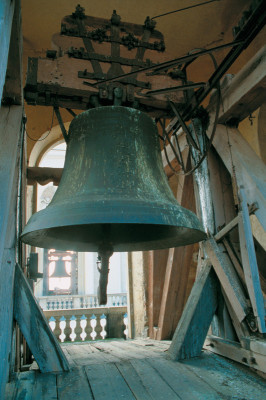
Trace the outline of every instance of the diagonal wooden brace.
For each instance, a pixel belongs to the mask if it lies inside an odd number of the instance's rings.
[[[60,346],[52,332],[40,307],[37,302],[29,285],[19,265],[17,264],[15,269],[14,290],[14,317],[18,324],[41,371],[42,372],[58,372],[69,371],[69,364]]]
[[[169,348],[168,353],[173,360],[186,359],[200,355],[210,325],[217,307],[217,288],[218,280],[211,266],[204,264],[193,287],[178,325]]]
[[[248,301],[245,296],[244,289],[231,261],[222,244],[217,244],[213,238],[211,238],[204,242],[204,246],[207,255],[214,269],[223,289],[224,290],[233,309],[239,322],[242,322],[248,313],[249,309]]]

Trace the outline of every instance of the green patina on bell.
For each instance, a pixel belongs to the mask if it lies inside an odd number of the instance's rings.
[[[38,212],[31,217],[22,234],[23,241],[34,246],[64,250],[103,252],[108,251],[137,251],[167,248],[190,244],[204,239],[206,235],[200,222],[194,213],[180,206],[177,202],[170,188],[163,168],[156,125],[149,116],[135,109],[117,106],[100,107],[86,111],[75,117],[70,126],[64,171],[57,192],[47,208]]]

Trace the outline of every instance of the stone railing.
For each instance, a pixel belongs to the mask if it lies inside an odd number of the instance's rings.
[[[108,308],[105,307],[89,309],[56,310],[44,311],[44,314],[52,330],[59,341],[62,342],[70,341],[74,342],[88,340],[103,340],[107,338],[123,338],[127,339],[128,335],[128,328],[127,307],[118,307]]]
[[[127,306],[127,293],[117,294],[108,294],[107,298],[107,304],[103,306],[99,306],[98,299],[96,295],[68,295],[46,296],[42,296],[37,298],[38,301],[41,307],[44,311],[49,310],[57,310],[78,309],[116,307]]]

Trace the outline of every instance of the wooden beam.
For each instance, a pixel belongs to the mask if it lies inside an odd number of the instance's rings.
[[[259,50],[259,51],[234,77],[227,79],[224,83],[224,87],[222,87],[222,99],[223,99],[219,115],[219,123],[226,123],[227,121],[234,120],[240,121],[244,119],[260,106],[265,101],[266,91],[266,45]],[[209,105],[215,104],[214,98],[212,98]]]
[[[15,6],[15,1],[3,0],[0,4],[0,51],[1,55],[0,68],[0,102],[1,102],[3,90],[5,82],[9,51],[12,26],[14,12]]]
[[[39,167],[28,167],[27,170],[27,185],[33,185],[37,182],[41,185],[45,185],[50,182],[53,182],[54,185],[58,186],[60,182],[63,170],[63,168],[59,168]]]
[[[258,219],[256,215],[252,215],[250,216],[250,220],[252,231],[252,233],[254,237],[263,249],[266,251],[266,232],[263,228]]]
[[[258,140],[260,152],[261,157],[265,164],[266,164],[266,102],[265,100],[263,104],[261,104],[258,116],[258,125],[257,130],[258,136]]]
[[[264,46],[246,65],[240,72],[233,77],[228,75],[224,80],[222,92],[223,103],[220,110],[219,117],[219,123],[221,124],[231,120],[240,121],[244,119],[265,102],[266,90],[266,46]],[[224,127],[223,132],[218,133],[218,129],[214,141],[214,146],[223,160],[223,156],[217,148],[223,147],[227,138],[226,128]],[[215,94],[211,98],[208,110],[210,114],[214,114]],[[167,149],[170,162],[174,162],[175,158],[170,146],[168,144]],[[177,122],[177,118],[176,117],[171,120],[168,130],[170,131]],[[230,166],[226,162],[225,164],[230,173]],[[219,145],[219,140],[222,136],[223,142]],[[211,133],[212,126],[210,126],[208,132]],[[221,131],[221,127],[217,128]]]
[[[164,284],[164,279],[167,262],[168,257],[169,249],[164,249],[162,250],[157,250],[149,252],[150,254],[149,270],[148,287],[149,309],[149,313],[148,317],[149,323],[149,337],[154,339],[157,337],[158,325],[159,316],[163,290]]]
[[[262,353],[257,351],[244,349],[241,344],[210,335],[207,338],[204,344],[204,348],[210,351],[243,364],[250,367],[260,371],[266,374],[266,355]],[[265,342],[263,342],[262,347],[265,348]],[[259,343],[257,349],[260,349]],[[260,342],[258,339],[258,343]]]
[[[244,188],[240,188],[240,200],[241,210],[239,214],[239,229],[240,245],[241,255],[242,261],[246,284],[254,314],[256,319],[259,332],[266,333],[265,318],[265,312],[263,296],[260,283],[259,274],[253,238],[246,199]]]
[[[197,251],[198,245],[194,244],[195,245],[184,246],[176,248],[170,249],[168,257],[164,279],[163,291],[161,300],[159,317],[158,322],[158,330],[156,338],[158,340],[167,339],[171,338],[183,311],[186,299],[186,292],[190,268],[193,263],[193,254]],[[188,208],[192,211],[195,211],[195,201],[193,185],[193,179],[192,175],[181,175],[179,181],[177,193],[178,193],[177,200],[183,207]]]
[[[250,335],[250,331],[245,320],[241,322],[240,323],[229,300],[226,293],[222,288],[221,290],[222,294],[225,301],[226,306],[228,310],[230,317],[237,336],[240,342],[241,344],[244,337],[248,337]],[[229,339],[231,338],[226,338]]]
[[[225,236],[229,234],[232,230],[238,226],[239,220],[239,216],[237,216],[231,221],[217,233],[215,234],[214,239],[218,242],[224,239]],[[255,202],[255,204],[251,204],[248,208],[248,210],[249,214],[254,213],[258,208],[256,204]]]
[[[204,265],[198,276],[190,294],[183,313],[176,330],[171,344],[169,348],[168,353],[171,359],[176,360],[194,357],[200,355],[202,348],[204,342],[210,325],[217,307],[217,278],[211,266],[209,265]]]
[[[14,12],[12,28],[10,42],[10,50],[8,56],[8,62],[7,66],[5,83],[3,92],[2,103],[9,105],[19,105],[23,103],[22,76],[22,44],[21,21],[21,4],[20,0],[15,0],[9,4],[15,4],[15,8]]]
[[[218,244],[211,238],[204,242],[204,247],[217,275],[222,286],[222,287],[227,294],[228,299],[230,302],[239,321],[241,323],[246,316],[248,312],[248,303],[245,297],[243,289],[240,281],[228,255],[224,252],[224,248],[222,244]]]
[[[29,285],[20,267],[17,264],[15,270],[14,293],[14,317],[18,323],[22,333],[26,340],[36,361],[38,364],[41,372],[61,372],[69,370],[68,362],[58,342],[53,334],[43,313],[35,298]]]
[[[236,128],[230,128],[220,124],[219,123],[213,141],[213,145],[232,177],[236,177],[236,182],[239,189],[242,185],[245,189],[248,204],[257,203],[258,209],[254,212],[260,223],[266,231],[266,178],[266,166],[253,150],[241,134]],[[207,135],[210,135],[210,127],[207,132]]]
[[[23,112],[22,106],[3,107],[3,105],[0,110],[0,180],[1,184],[0,197],[0,277],[0,344],[0,355],[1,359],[0,368],[0,398],[4,398],[4,391],[9,372],[11,356],[11,345],[13,329],[13,291],[14,277],[15,255],[16,231],[16,215],[18,172],[20,137],[21,123]]]
[[[231,247],[229,242],[228,240],[224,238],[222,241],[223,244],[237,272],[243,286],[244,287],[246,288],[245,276],[244,275],[243,269],[236,255]]]

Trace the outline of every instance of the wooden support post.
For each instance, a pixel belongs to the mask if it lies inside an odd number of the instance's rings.
[[[265,312],[263,296],[261,288],[254,244],[248,210],[244,188],[240,188],[240,201],[241,209],[239,215],[239,226],[240,246],[242,261],[246,283],[253,310],[257,323],[258,328],[261,333],[266,333],[265,318]]]
[[[193,254],[198,250],[198,244],[192,245],[169,249],[169,251],[165,274],[158,321],[158,331],[156,337],[159,340],[171,338],[174,332],[178,322],[182,314],[186,300],[186,293],[188,278],[191,266],[193,266]],[[191,175],[185,176],[183,175],[179,181],[178,192],[177,200],[183,207],[188,208],[192,211],[195,211],[195,200],[193,186],[193,178]]]
[[[193,287],[183,313],[176,330],[171,344],[168,351],[169,356],[174,360],[189,358],[199,356],[209,328],[217,307],[217,279],[211,265],[204,264],[199,274]]]
[[[0,48],[1,52],[0,73],[0,102],[1,102],[4,84],[5,84],[6,72],[8,61],[9,48],[13,17],[15,5],[15,1],[5,0],[1,0],[0,7]]]
[[[37,302],[27,281],[20,267],[16,264],[14,287],[14,317],[18,323],[22,333],[26,340],[39,367],[42,372],[61,372],[69,370],[68,362],[60,346],[52,332],[40,307]]]
[[[1,360],[0,365],[0,398],[4,398],[5,385],[8,377],[10,367],[10,363],[13,358],[11,355],[11,347],[13,327],[13,291],[14,277],[15,255],[16,231],[16,212],[17,194],[19,151],[21,122],[23,109],[19,106],[4,107],[2,106],[0,110],[0,180],[1,184],[0,197],[0,277],[0,356]]]
[[[168,257],[169,249],[165,249],[161,250],[149,251],[149,266],[148,289],[148,297],[149,305],[148,309],[149,331],[149,337],[155,339],[157,338],[158,327],[158,323],[164,283],[164,279],[167,262]]]

